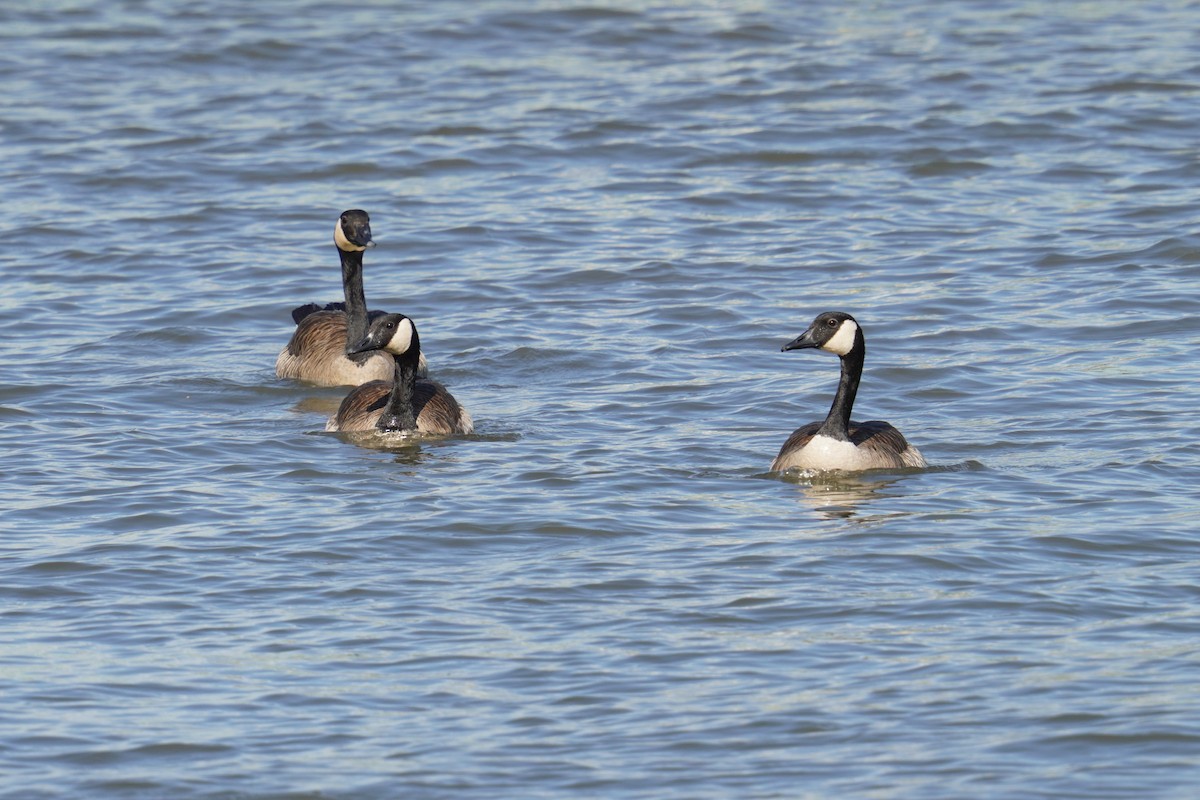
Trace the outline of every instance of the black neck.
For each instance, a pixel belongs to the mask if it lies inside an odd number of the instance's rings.
[[[362,251],[348,251],[339,249],[341,261],[347,326],[346,349],[350,349],[366,338],[368,331],[368,318],[362,274],[363,255]]]
[[[400,431],[415,430],[417,426],[416,418],[417,413],[413,405],[413,395],[416,382],[420,350],[417,335],[414,329],[410,348],[403,355],[393,355],[395,366],[393,387],[386,406],[376,426],[381,431]]]
[[[817,433],[841,441],[850,441],[849,428],[852,408],[858,388],[865,359],[865,343],[861,331],[856,331],[854,346],[848,353],[840,358],[841,364],[841,372],[838,389],[827,417]]]

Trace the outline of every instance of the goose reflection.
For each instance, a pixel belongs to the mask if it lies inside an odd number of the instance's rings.
[[[326,417],[336,412],[342,400],[340,396],[313,395],[304,397],[292,404],[291,408],[293,412],[305,414],[314,414]]]
[[[870,501],[886,495],[886,490],[898,481],[899,477],[866,476],[842,473],[820,473],[815,475],[799,476],[792,481],[796,483],[800,500],[826,519],[851,519],[858,515]]]

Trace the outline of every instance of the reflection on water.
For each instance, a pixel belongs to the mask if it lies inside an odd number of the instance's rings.
[[[365,431],[346,431],[328,434],[333,437],[354,445],[368,449],[396,454],[396,463],[417,463],[422,460],[422,444],[444,440],[450,437],[423,434],[415,432],[367,430]]]
[[[306,415],[318,415],[326,418],[337,412],[343,398],[339,396],[329,395],[313,395],[304,397],[292,404],[292,411]]]
[[[868,510],[870,501],[899,495],[907,479],[917,475],[944,472],[956,472],[985,469],[978,461],[966,461],[958,464],[891,470],[876,470],[854,473],[840,472],[792,471],[776,477],[783,481],[796,484],[801,501],[825,519],[851,519]],[[878,520],[879,516],[871,516],[872,521]],[[895,486],[897,491],[886,491]]]
[[[849,519],[866,510],[862,506],[872,500],[883,495],[886,489],[902,479],[898,476],[874,476],[869,473],[789,473],[783,479],[797,484],[798,494],[802,502],[825,519]]]

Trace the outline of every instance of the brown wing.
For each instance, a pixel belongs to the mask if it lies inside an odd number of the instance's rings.
[[[276,364],[276,375],[280,378],[309,380],[324,385],[337,385],[343,381],[343,376],[336,374],[345,358],[344,354],[346,323],[345,314],[333,312],[317,311],[302,317],[287,345],[279,353]],[[360,383],[362,379],[349,381],[353,384]]]
[[[413,394],[413,403],[418,432],[436,434],[459,434],[473,432],[473,423],[470,416],[441,384],[427,379],[417,379]],[[393,385],[392,381],[372,381],[357,387],[345,397],[336,415],[327,422],[326,431],[367,431],[375,428],[386,407]]]
[[[851,440],[857,447],[870,452],[881,462],[888,458],[894,462],[888,466],[901,467],[922,467],[927,466],[924,458],[916,448],[911,446],[899,430],[885,421],[872,420],[859,423],[851,422],[850,427]]]
[[[326,350],[335,355],[340,355],[344,352],[347,324],[345,312],[320,310],[305,314],[299,319],[297,327],[288,343],[288,352],[298,358],[310,358],[326,354]],[[294,316],[305,307],[301,307],[292,312]]]
[[[393,360],[390,354],[379,352],[349,358],[344,355],[348,319],[342,311],[318,310],[303,315],[288,344],[279,354],[276,364],[276,377],[305,380],[323,386],[360,385],[371,380],[386,380],[394,373]],[[300,314],[305,307],[299,307],[293,314]]]
[[[786,454],[799,451],[805,447],[821,427],[822,422],[811,422],[796,429],[788,438],[782,446],[776,458],[772,464],[771,470],[776,471],[780,469],[784,458]]]
[[[883,421],[874,420],[870,421],[850,423],[850,436],[852,443],[859,447],[867,447],[873,449],[883,449],[898,452],[907,447],[907,442],[901,433],[889,423]]]
[[[392,381],[375,380],[357,386],[343,400],[335,416],[330,419],[326,426],[326,431],[365,431],[374,429],[386,404],[392,388]]]
[[[419,379],[414,389],[413,404],[416,413],[418,430],[422,432],[443,434],[470,433],[473,429],[473,423],[469,415],[440,383],[426,379]]]

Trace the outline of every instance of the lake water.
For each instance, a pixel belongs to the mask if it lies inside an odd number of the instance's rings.
[[[6,243],[0,304],[0,798],[42,798],[1192,798],[1200,781],[1200,402],[1199,4],[1195,2],[515,2],[368,3],[57,0],[7,3],[0,12],[0,222]],[[475,436],[362,446],[322,431],[344,391],[277,381],[272,370],[296,304],[341,298],[333,225],[343,208],[368,209],[378,247],[365,255],[369,304],[415,319],[433,372],[476,417]],[[825,415],[838,378],[834,357],[779,349],[823,310],[848,310],[864,325],[869,350],[855,417],[893,421],[932,463],[931,469],[783,479],[766,469],[792,428]]]

